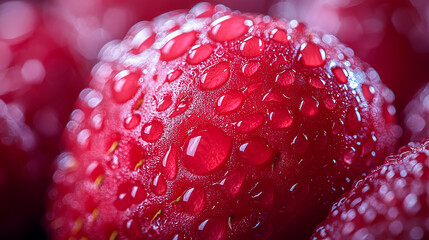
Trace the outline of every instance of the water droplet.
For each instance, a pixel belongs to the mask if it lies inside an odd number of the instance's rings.
[[[154,42],[155,42],[156,38],[156,34],[150,28],[146,27],[145,27],[136,34],[134,36],[130,43],[132,53],[135,54],[139,54],[143,52],[145,50],[151,47]]]
[[[166,95],[162,97],[158,102],[156,110],[159,111],[163,111],[170,107],[173,102],[171,97],[170,95]]]
[[[375,96],[375,93],[376,91],[374,87],[366,84],[362,84],[362,92],[365,98],[368,102],[368,103],[372,103]]]
[[[252,62],[249,62],[244,65],[243,65],[242,69],[241,69],[244,76],[249,77],[253,76],[259,69],[260,68],[260,64],[259,63],[255,61],[250,61]]]
[[[290,127],[293,122],[293,114],[290,110],[283,109],[279,110],[273,111],[269,113],[269,118],[271,122],[271,126],[276,129],[284,129]]]
[[[357,107],[353,109],[349,109],[346,116],[346,128],[349,134],[354,134],[358,133],[361,127],[361,116]]]
[[[220,114],[224,114],[229,113],[235,111],[240,108],[243,102],[243,94],[237,91],[230,91],[223,95],[217,100],[217,104],[216,109]]]
[[[240,121],[235,124],[237,130],[241,133],[247,133],[252,131],[256,129],[262,125],[264,121],[264,117],[263,114],[257,114],[259,113],[248,116],[241,121]]]
[[[248,30],[250,25],[247,20],[241,17],[237,16],[227,15],[229,16],[224,16],[216,20],[211,23],[211,28],[208,34],[211,39],[217,42],[231,41],[240,37],[245,34]]]
[[[114,99],[117,103],[124,103],[134,97],[140,87],[139,85],[139,81],[140,75],[135,73],[131,73],[130,71],[126,70],[120,72],[113,78],[112,87],[112,95]]]
[[[252,94],[257,90],[259,90],[263,87],[264,83],[262,82],[259,82],[252,84],[244,89],[243,92],[244,94],[248,96]]]
[[[124,123],[124,127],[127,129],[133,129],[139,125],[141,121],[141,116],[138,114],[130,114],[125,118]]]
[[[190,11],[191,14],[195,15],[196,18],[204,18],[211,17],[214,13],[214,6],[209,3],[205,2],[201,2],[203,3],[199,3],[193,7]]]
[[[232,147],[232,140],[221,130],[212,126],[207,126],[207,127],[193,131],[192,133],[186,142],[184,147],[185,151],[182,161],[186,169],[191,172],[198,175],[205,175],[221,166],[229,157]]]
[[[141,232],[141,223],[139,222],[139,218],[135,216],[135,217],[128,218],[128,219],[124,221],[123,230],[124,233],[128,238],[133,239],[137,239],[139,236]]]
[[[196,187],[194,188],[190,188],[188,189],[182,194],[180,204],[184,212],[185,212],[191,215],[198,215],[202,210],[204,206],[205,202],[205,193],[203,189]]]
[[[273,89],[270,89],[267,94],[264,95],[262,99],[263,102],[283,102],[288,99],[287,98],[286,96]]]
[[[153,193],[159,196],[165,193],[167,188],[167,185],[165,180],[162,174],[160,173],[154,177],[154,178],[151,185],[151,189]]]
[[[323,66],[326,62],[326,53],[324,49],[317,45],[313,43],[309,42],[310,43],[303,43],[300,48],[299,61],[304,65],[308,67],[319,67]]]
[[[323,101],[325,108],[329,110],[332,110],[336,108],[337,102],[336,104],[336,99],[332,96],[327,96]]]
[[[240,190],[243,183],[246,174],[238,170],[234,170],[236,171],[229,172],[225,177],[225,178],[218,183],[216,184],[220,185],[225,192],[231,195],[237,195]]]
[[[301,102],[299,108],[300,113],[304,116],[306,116],[308,117],[316,115],[318,111],[319,103],[314,97],[304,97]]]
[[[299,154],[306,152],[309,146],[309,141],[307,135],[302,133],[300,133],[296,135],[291,144],[293,151]]]
[[[284,43],[288,42],[290,38],[284,30],[280,29],[276,29],[272,30],[270,37],[275,41],[280,43]]]
[[[325,83],[327,83],[322,79],[318,77],[311,77],[309,78],[308,79],[308,83],[312,86],[317,89],[323,89],[325,87]]]
[[[383,116],[387,124],[388,123],[394,123],[395,121],[396,108],[393,105],[389,104],[383,104],[383,108],[382,106],[383,112]]]
[[[376,145],[377,139],[373,132],[367,137],[367,138],[362,145],[362,155],[366,155],[370,153],[374,148]]]
[[[192,101],[192,98],[188,97],[186,97],[178,101],[178,103],[176,105],[175,109],[170,113],[169,117],[172,118],[177,116],[183,113],[187,110],[189,106]]]
[[[97,162],[95,161],[88,165],[88,166],[86,170],[86,174],[89,178],[89,179],[93,184],[100,176],[101,178],[104,174],[104,170],[103,167]]]
[[[164,125],[163,127],[162,123],[157,120],[153,120],[153,121],[146,123],[142,128],[141,135],[143,140],[147,142],[153,142],[159,139],[161,135],[162,135],[164,130],[163,131]]]
[[[350,148],[345,149],[343,153],[342,158],[345,164],[346,163],[347,165],[351,165],[353,162],[356,156],[356,150],[352,147]]]
[[[340,67],[334,67],[332,70],[332,71],[336,78],[338,82],[344,84],[348,82],[348,72],[344,69]]]
[[[140,203],[146,199],[146,193],[143,187],[135,185],[136,184],[126,183],[122,183],[118,188],[117,193],[117,197],[114,203],[115,207],[119,210],[124,210],[128,208],[133,204],[138,204]]]
[[[303,199],[308,195],[309,191],[309,185],[306,183],[299,183],[299,182],[295,184],[290,188],[290,191],[292,195],[295,199]]]
[[[193,45],[197,38],[197,32],[194,31],[181,33],[182,32],[176,31],[172,33],[166,38],[171,38],[170,40],[166,42],[164,46],[161,49],[161,55],[160,59],[163,61],[169,61],[181,56]]]
[[[332,127],[332,133],[335,135],[340,134],[344,127],[344,123],[343,120],[339,119],[335,119]]]
[[[252,36],[250,36],[243,41],[240,46],[241,55],[245,57],[254,57],[258,56],[263,53],[263,52],[265,48],[265,43],[260,38]]]
[[[213,51],[213,47],[209,44],[204,44],[206,45],[197,45],[191,48],[188,54],[187,58],[187,62],[190,64],[198,64],[205,60],[211,55]]]
[[[79,146],[82,150],[85,150],[89,148],[91,138],[91,131],[88,129],[82,129],[77,135],[77,139],[76,139]]]
[[[177,173],[177,151],[175,147],[171,146],[170,146],[162,161],[162,171],[165,176],[168,180],[173,180],[175,177]]]
[[[271,205],[273,201],[273,187],[272,183],[264,183],[258,182],[250,189],[249,194],[253,203],[260,205],[267,206]]]
[[[248,140],[243,143],[239,146],[239,150],[238,154],[242,161],[250,165],[258,165],[262,164],[266,162],[274,157],[274,150],[270,147],[263,141],[257,140]]]
[[[295,72],[293,71],[286,71],[277,75],[275,81],[278,85],[286,87],[294,83],[295,81]]]
[[[104,116],[101,114],[96,114],[92,119],[91,123],[93,130],[98,131],[102,130],[104,125]]]
[[[224,235],[226,228],[226,223],[224,220],[217,218],[208,218],[200,223],[198,227],[198,235],[199,239],[212,240],[221,240]]]
[[[210,66],[204,73],[201,78],[201,88],[205,90],[210,90],[215,89],[225,84],[229,77],[230,71],[230,67],[228,62],[222,62],[215,65]]]
[[[167,83],[168,82],[171,82],[175,80],[180,77],[180,76],[182,73],[182,71],[180,70],[173,70],[169,72],[166,78]]]

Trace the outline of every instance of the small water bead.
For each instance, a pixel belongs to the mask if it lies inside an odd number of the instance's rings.
[[[277,75],[275,81],[279,86],[283,86],[285,87],[289,86],[295,82],[295,72],[292,70],[287,70],[289,71],[285,71]]]
[[[197,45],[193,47],[190,49],[186,61],[190,64],[194,64],[192,65],[198,64],[205,60],[213,53],[213,49],[212,45],[208,44],[204,44],[206,45]]]
[[[303,133],[300,133],[296,135],[291,144],[293,151],[299,154],[306,152],[309,146],[309,141],[307,135]]]
[[[124,123],[124,127],[129,130],[133,129],[139,125],[141,121],[141,116],[138,114],[130,114],[125,118]]]
[[[267,94],[264,95],[262,99],[263,102],[283,102],[289,98],[279,92],[273,89],[270,89]]]
[[[351,147],[346,149],[345,149],[342,156],[342,159],[346,165],[350,165],[353,164],[354,161],[356,156],[356,152],[355,148]]]
[[[231,138],[218,128],[208,125],[210,126],[193,131],[184,146],[184,157],[182,158],[183,164],[188,171],[198,175],[204,175],[213,171],[219,167],[229,158],[232,147],[232,142]]]
[[[163,61],[169,61],[177,58],[181,56],[193,45],[197,38],[197,32],[193,31],[189,32],[185,32],[181,33],[181,32],[176,31],[170,34],[171,36],[166,36],[168,37],[172,37],[161,49],[161,55],[160,59]]]
[[[164,127],[162,123],[157,120],[153,120],[153,121],[146,123],[142,128],[141,135],[143,140],[147,142],[153,142],[158,140],[163,133],[164,131]]]
[[[158,102],[156,110],[160,112],[165,110],[171,106],[173,102],[171,97],[170,95],[166,95],[162,97]]]
[[[325,86],[326,82],[322,79],[318,77],[309,77],[308,79],[308,83],[312,86],[317,89],[321,89],[325,88]]]
[[[169,117],[172,118],[177,116],[185,112],[188,108],[192,101],[192,98],[185,98],[180,100],[179,100],[177,104],[176,105],[175,109],[170,113]]]
[[[152,46],[156,39],[156,35],[152,30],[152,29],[148,27],[145,27],[136,34],[135,35],[130,43],[132,49],[131,50],[133,54],[139,54],[141,53]]]
[[[271,122],[271,126],[276,129],[283,129],[287,128],[292,125],[293,121],[293,114],[290,110],[282,109],[280,110],[273,111],[269,113],[269,119]]]
[[[264,122],[264,115],[262,114],[257,113],[251,115],[236,123],[236,129],[241,133],[247,133],[252,131],[260,127]]]
[[[238,194],[241,188],[246,175],[242,171],[238,170],[232,170],[234,171],[228,173],[223,180],[222,180],[218,183],[217,184],[221,186],[224,191],[229,194],[234,196],[234,195]]]
[[[372,103],[375,96],[376,91],[374,87],[366,84],[362,84],[362,92],[365,98],[368,102],[368,103]]]
[[[336,135],[342,132],[342,131],[344,127],[344,121],[340,119],[335,119],[332,126],[332,132],[335,136]]]
[[[196,188],[189,188],[185,190],[181,197],[180,202],[181,207],[183,211],[191,215],[198,215],[202,210],[204,206],[205,202],[205,194],[204,190],[198,187],[194,187]]]
[[[250,165],[260,165],[268,161],[274,157],[274,150],[270,147],[263,141],[257,140],[249,140],[247,141],[246,141],[240,145],[238,151],[239,149],[238,154],[242,161]]]
[[[303,97],[300,104],[299,109],[300,113],[304,116],[309,117],[316,115],[318,113],[319,103],[314,97]]]
[[[242,69],[242,74],[247,77],[251,77],[252,76],[258,71],[260,67],[260,63],[255,61],[251,61],[243,65]]]
[[[281,29],[273,29],[271,33],[270,38],[277,42],[281,43],[285,43],[289,41],[290,37],[287,35],[286,31],[285,31]]]
[[[146,198],[146,193],[144,189],[140,186],[130,183],[122,183],[118,188],[117,193],[117,197],[114,203],[115,207],[119,210],[125,210],[128,208],[133,204],[138,204],[145,200]]]
[[[247,38],[241,43],[240,48],[241,55],[245,57],[254,57],[258,56],[263,53],[263,52],[265,49],[265,43],[260,38],[252,36],[251,36]]]
[[[324,105],[326,109],[331,110],[335,109],[337,105],[337,103],[336,99],[332,96],[327,96],[323,101]]]
[[[349,109],[346,116],[346,128],[349,134],[354,134],[358,133],[361,127],[361,123],[362,121],[360,113],[357,107],[353,109]]]
[[[228,79],[230,74],[230,66],[228,62],[220,62],[220,63],[210,66],[203,74],[201,78],[201,88],[205,90],[210,90],[218,88],[227,82]]]
[[[170,71],[167,75],[166,80],[167,82],[171,82],[175,80],[181,76],[182,72],[181,70],[174,70]]]
[[[162,174],[160,173],[153,178],[151,186],[151,189],[153,193],[159,196],[164,194],[166,192],[167,188],[167,184]]]
[[[346,84],[348,81],[348,72],[344,69],[340,67],[334,67],[332,70],[332,71],[338,82],[343,83],[341,84]]]
[[[172,180],[176,177],[177,171],[177,151],[175,147],[174,146],[170,146],[164,157],[162,161],[162,171],[165,176],[168,180]]]
[[[205,18],[210,17],[214,14],[215,8],[214,10],[214,6],[209,3],[205,2],[201,2],[203,3],[199,3],[193,7],[190,11],[191,14],[195,15],[196,18]]]
[[[125,70],[120,72],[113,78],[112,83],[112,96],[114,100],[118,103],[124,103],[134,97],[140,87],[139,84],[140,74],[129,72],[131,71]]]
[[[240,37],[246,33],[249,29],[249,24],[247,19],[237,16],[228,15],[220,18],[216,20],[211,23],[211,28],[208,35],[211,39],[217,42],[221,42],[234,40]]]
[[[220,114],[224,114],[229,113],[235,111],[240,108],[243,102],[244,97],[242,93],[237,91],[230,91],[223,95],[217,100],[217,104],[216,109]]]
[[[303,43],[300,48],[299,61],[304,65],[308,67],[319,67],[323,66],[326,62],[326,53],[324,49],[317,45],[311,42],[307,42],[309,43]]]
[[[217,218],[210,218],[203,220],[199,225],[197,231],[199,239],[212,240],[218,240],[222,239],[226,230],[227,225],[225,221],[221,219]]]

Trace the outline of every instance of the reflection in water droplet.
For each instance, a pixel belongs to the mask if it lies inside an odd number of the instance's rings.
[[[180,203],[183,210],[184,211],[189,214],[194,215],[198,215],[202,210],[204,206],[205,202],[205,193],[203,189],[196,187],[194,188],[190,188],[188,189],[182,194]]]
[[[226,230],[226,223],[225,221],[218,218],[208,218],[200,223],[198,226],[197,231],[198,229],[198,235],[199,239],[212,240],[219,240],[223,237]]]
[[[211,23],[211,28],[208,34],[211,39],[217,42],[221,42],[234,40],[245,34],[249,28],[249,22],[250,21],[238,16],[227,15],[229,16],[224,16],[216,20]]]
[[[152,181],[151,188],[152,192],[156,194],[157,195],[161,195],[165,193],[167,188],[167,185],[165,180],[162,174],[160,173],[156,175]]]
[[[161,55],[160,59],[163,61],[168,61],[172,60],[181,56],[193,45],[197,38],[197,32],[194,31],[181,33],[182,32],[176,31],[172,33],[166,38],[171,38],[170,40],[166,42],[164,46],[161,49]]]
[[[295,81],[295,72],[293,71],[286,71],[277,75],[275,80],[276,84],[280,85],[285,87],[290,85],[294,83]]]
[[[135,73],[131,73],[130,71],[126,70],[120,72],[113,78],[111,87],[112,85],[112,96],[114,100],[118,103],[124,103],[134,97],[138,90],[140,86],[139,85],[139,81],[140,75]]]
[[[207,45],[197,45],[191,48],[191,49],[188,54],[187,58],[187,62],[190,64],[198,64],[205,60],[212,54],[213,50],[213,47],[209,44],[205,44]]]
[[[164,130],[163,131],[164,126],[157,120],[153,120],[153,121],[146,123],[142,128],[141,135],[143,140],[147,142],[153,142],[159,139],[162,134]]]
[[[204,73],[201,78],[201,88],[205,90],[210,90],[215,89],[221,86],[226,83],[229,77],[230,71],[230,67],[228,62],[221,62],[208,68]]]
[[[244,76],[249,77],[253,76],[259,69],[260,67],[260,63],[255,61],[250,61],[252,62],[249,62],[244,65],[243,65],[242,69],[241,69]]]
[[[220,114],[224,114],[229,113],[235,111],[240,108],[243,102],[243,95],[241,92],[235,91],[230,91],[223,95],[217,100],[217,104],[216,109]]]
[[[348,82],[348,73],[345,69],[338,67],[334,67],[332,70],[338,82],[344,84]]]
[[[235,125],[237,130],[242,133],[247,133],[252,131],[256,129],[262,125],[264,121],[264,117],[263,114],[259,114],[257,113],[244,118],[244,119],[236,123],[236,125]]]
[[[299,59],[302,64],[308,67],[319,67],[323,66],[326,62],[326,53],[324,49],[319,46],[315,44],[310,42],[311,43],[303,43],[300,48],[300,50]]]
[[[248,140],[240,145],[238,154],[242,160],[244,162],[251,165],[258,165],[262,164],[266,162],[274,157],[274,150],[269,147],[266,143],[259,141],[252,140]]]
[[[170,146],[162,161],[162,170],[167,179],[170,180],[174,179],[177,173],[177,151],[175,147],[171,146]]]
[[[280,43],[284,43],[288,42],[290,38],[284,30],[280,29],[274,29],[271,33],[270,37],[275,41]]]
[[[260,38],[252,36],[250,36],[244,40],[240,46],[241,55],[245,57],[254,57],[258,56],[263,53],[263,52],[265,48],[265,43]]]
[[[309,141],[307,135],[302,133],[300,133],[296,135],[291,144],[293,151],[300,154],[306,152],[309,146]]]
[[[124,127],[127,129],[133,129],[139,125],[141,121],[141,116],[138,114],[131,114],[127,116],[124,121]]]
[[[299,110],[302,115],[308,117],[316,115],[318,111],[319,103],[314,97],[303,97],[299,107]]]
[[[285,110],[279,110],[273,111],[269,113],[269,118],[271,122],[271,126],[276,129],[284,129],[290,127],[293,122],[293,115],[291,111],[289,110],[283,109]]]

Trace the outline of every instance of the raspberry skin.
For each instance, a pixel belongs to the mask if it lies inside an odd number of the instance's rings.
[[[294,239],[306,239],[317,223],[327,214],[330,203],[349,188],[354,178],[382,162],[386,154],[393,151],[397,138],[392,92],[382,84],[376,72],[354,56],[352,51],[339,43],[334,36],[313,30],[296,21],[289,22],[267,16],[234,12],[223,6],[203,3],[197,5],[188,12],[182,11],[169,12],[149,22],[136,23],[122,41],[115,41],[106,45],[100,54],[102,60],[94,67],[89,88],[83,90],[66,129],[65,138],[67,151],[61,155],[53,178],[54,184],[49,194],[51,205],[46,217],[53,239],[63,238],[178,239],[189,237],[204,239],[262,239],[289,236]]]

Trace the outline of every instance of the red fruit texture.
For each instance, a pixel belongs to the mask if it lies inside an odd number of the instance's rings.
[[[377,165],[394,149],[398,130],[394,120],[393,93],[382,84],[376,72],[353,55],[353,51],[340,44],[334,36],[315,31],[296,21],[289,22],[267,16],[234,12],[223,6],[200,3],[187,12],[169,12],[149,22],[136,23],[122,41],[115,41],[106,45],[100,55],[103,59],[94,67],[89,88],[83,90],[66,130],[67,151],[61,155],[49,195],[51,206],[46,218],[53,238],[136,239],[180,239],[189,237],[203,239],[258,239],[290,237],[295,240],[308,238],[318,221],[326,216],[330,203],[348,189],[355,177]]]
[[[404,141],[420,141],[426,138],[429,134],[429,84],[427,84],[422,88],[421,88],[410,103],[406,107],[404,113]]]
[[[90,60],[95,61],[102,46],[112,39],[122,38],[133,24],[139,21],[145,20],[149,20],[167,11],[178,9],[188,9],[200,1],[196,0],[157,0],[155,1],[147,0],[53,0],[53,7],[58,15],[72,26],[72,29],[66,29],[69,40],[69,44],[85,57]],[[257,11],[263,13],[267,13],[269,5],[271,1],[259,0],[217,0],[212,2],[225,4],[236,9],[247,11]]]
[[[333,205],[329,216],[318,228],[313,236],[312,240],[321,239],[350,239],[354,240],[373,239],[409,239],[413,240],[428,239],[429,233],[429,138],[419,143],[411,143],[400,149],[397,155],[389,156],[384,164],[375,169],[366,177],[354,183],[353,189]]]
[[[1,147],[0,158],[1,166],[7,166],[0,170],[7,172],[6,176],[7,187],[1,191],[0,205],[8,211],[0,211],[1,225],[0,237],[5,239],[18,237],[3,237],[3,234],[24,234],[27,216],[35,221],[31,225],[38,226],[40,218],[35,220],[36,216],[41,218],[43,210],[43,192],[48,187],[50,178],[49,171],[50,165],[60,152],[58,143],[63,129],[73,108],[75,99],[85,84],[81,72],[81,65],[76,62],[71,54],[61,42],[59,35],[55,33],[49,24],[57,20],[42,11],[39,6],[19,1],[0,3],[0,101],[9,108],[14,108],[13,112],[9,114],[7,110],[2,111],[8,122],[19,122],[15,124],[6,123],[0,127],[5,135],[0,135],[0,143]],[[31,134],[32,144],[20,143],[29,140]],[[8,224],[19,224],[22,221],[22,226],[12,227]],[[10,168],[15,171],[5,171]],[[41,191],[34,194],[36,189]]]
[[[298,19],[311,25],[319,27],[338,37],[340,41],[351,47],[357,56],[370,64],[379,74],[387,86],[393,90],[396,96],[396,104],[398,111],[402,111],[419,87],[427,81],[425,69],[429,60],[428,18],[423,6],[428,1],[422,0],[299,0],[285,1],[281,0],[271,6],[270,14],[291,19]],[[404,89],[404,79],[407,79],[407,87]]]

